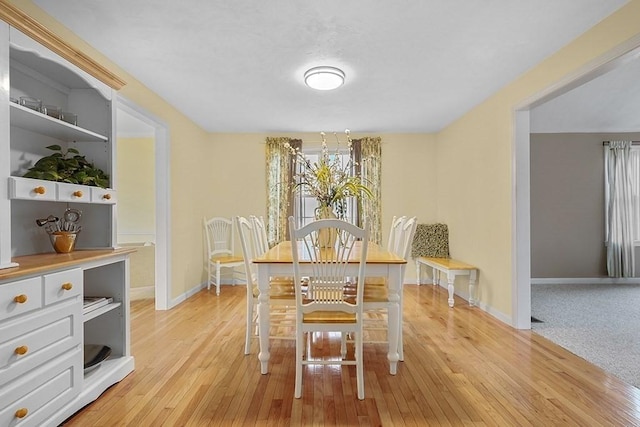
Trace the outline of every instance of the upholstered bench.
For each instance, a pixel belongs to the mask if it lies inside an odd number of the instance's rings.
[[[448,303],[450,307],[454,307],[454,284],[456,276],[465,275],[469,277],[469,303],[472,307],[475,303],[474,298],[474,290],[478,269],[474,266],[449,258],[425,257],[416,257],[417,280],[417,284],[420,285],[421,269],[422,264],[433,268],[433,285],[440,285],[440,273],[446,273],[448,284]]]
[[[448,289],[448,303],[450,307],[454,307],[454,284],[456,276],[465,275],[469,277],[469,305],[475,305],[474,294],[474,289],[478,271],[477,267],[450,258],[449,249],[448,228],[446,224],[438,223],[434,224],[418,224],[412,246],[412,252],[411,256],[415,260],[417,272],[417,284],[420,285],[421,271],[421,266],[424,265],[430,266],[433,270],[433,285],[440,285],[440,273],[447,273]]]

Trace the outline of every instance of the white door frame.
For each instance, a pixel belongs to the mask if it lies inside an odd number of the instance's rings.
[[[531,329],[531,288],[530,219],[530,122],[529,112],[531,108],[538,106],[628,62],[640,58],[640,35],[632,38],[583,66],[573,73],[525,100],[515,107],[513,116],[514,124],[512,174],[512,243],[514,250],[512,266],[512,326],[518,329]]]
[[[155,208],[156,222],[155,271],[155,310],[169,310],[170,294],[169,280],[171,276],[170,255],[170,195],[169,191],[170,175],[169,136],[168,127],[164,122],[120,95],[118,95],[118,108],[154,128],[155,132],[155,166],[156,204]]]

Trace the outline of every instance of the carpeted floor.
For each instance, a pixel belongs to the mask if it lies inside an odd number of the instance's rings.
[[[536,284],[531,286],[532,317],[541,322],[532,321],[532,330],[640,389],[640,285],[584,284],[565,284],[545,285]]]

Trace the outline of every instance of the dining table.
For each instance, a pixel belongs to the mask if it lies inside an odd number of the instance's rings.
[[[399,358],[398,347],[401,321],[400,302],[404,269],[407,263],[405,259],[373,242],[368,242],[365,272],[367,277],[385,277],[388,288],[388,353],[389,371],[391,375],[396,375]],[[269,362],[270,356],[269,345],[270,310],[269,291],[270,277],[293,277],[292,241],[284,241],[277,244],[262,255],[253,259],[256,268],[259,293],[258,301],[259,333],[259,345],[260,349],[258,356],[261,366],[261,374],[267,374],[269,370]],[[301,277],[312,275],[310,258],[302,242],[298,242],[298,257]],[[346,275],[357,276],[362,245],[362,241],[357,241],[350,255]]]

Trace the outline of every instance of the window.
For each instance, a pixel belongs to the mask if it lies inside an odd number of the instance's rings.
[[[293,213],[296,220],[297,227],[301,227],[316,219],[315,214],[318,203],[317,199],[308,193],[296,192],[293,201],[294,206]],[[351,223],[357,223],[357,213],[356,206],[357,200],[353,197],[348,199],[344,209],[344,213],[340,214],[340,217]],[[303,156],[312,163],[318,162],[321,153],[320,150],[303,150]],[[339,156],[338,160],[346,165],[350,159],[350,154],[347,149],[338,153],[331,153],[330,156],[332,160]],[[302,165],[298,163],[296,174],[302,171]]]
[[[309,222],[314,216],[317,203],[312,197],[291,197],[290,185],[293,181],[295,158],[291,154],[290,146],[299,151],[302,147],[302,141],[285,137],[267,137],[266,142],[267,190],[268,195],[267,204],[267,224],[268,238],[271,245],[288,239],[288,217],[294,215],[299,225]],[[371,227],[370,240],[379,244],[382,240],[381,233],[381,137],[364,137],[352,140],[354,160],[359,164],[358,168],[362,178],[373,195],[372,199],[351,200],[345,207],[344,219],[359,225],[366,221]],[[316,151],[306,150],[302,154],[318,159],[321,152],[318,148]],[[348,160],[346,148],[342,159]]]

